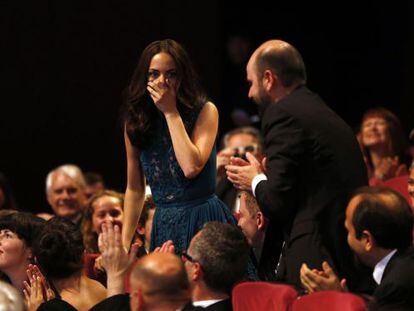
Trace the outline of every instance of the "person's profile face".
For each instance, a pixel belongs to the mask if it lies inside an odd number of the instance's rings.
[[[362,238],[360,239],[357,238],[354,226],[352,221],[355,208],[356,208],[361,200],[360,196],[355,196],[357,197],[352,198],[347,207],[346,212],[345,227],[348,233],[347,237],[347,241],[349,246],[356,256],[362,263],[366,264],[366,261],[364,259],[366,254],[365,249],[365,244]]]
[[[247,76],[247,81],[249,85],[249,90],[248,95],[249,99],[253,100],[257,105],[261,106],[265,106],[271,102],[271,98],[264,88],[262,82],[260,73],[257,72],[257,70],[251,58],[246,68]]]
[[[171,87],[176,90],[177,90],[179,83],[177,70],[175,62],[171,55],[165,52],[161,52],[153,56],[150,62],[147,74],[147,78],[148,82],[154,82],[157,86],[167,88]]]
[[[155,209],[150,209],[148,212],[148,216],[146,221],[145,224],[145,232],[144,237],[145,235],[145,241],[147,245],[149,245],[151,241],[151,237],[153,221],[153,217],[155,212]]]
[[[240,198],[240,206],[239,213],[238,226],[240,227],[248,242],[248,243],[251,247],[255,247],[254,242],[255,242],[255,238],[258,231],[258,228],[255,215],[250,215],[247,204],[245,194],[242,194]]]

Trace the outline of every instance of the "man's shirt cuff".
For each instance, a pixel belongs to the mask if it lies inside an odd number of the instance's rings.
[[[266,180],[267,180],[267,176],[266,175],[262,173],[262,174],[257,175],[253,178],[251,186],[252,188],[252,192],[255,197],[256,197],[255,192],[255,190],[257,186],[261,181]]]

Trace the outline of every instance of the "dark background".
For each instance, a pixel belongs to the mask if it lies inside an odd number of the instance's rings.
[[[15,0],[0,3],[1,77],[0,168],[9,178],[20,206],[31,211],[48,211],[44,193],[44,183],[47,172],[64,163],[76,163],[85,171],[97,171],[102,173],[109,187],[123,191],[125,184],[125,164],[122,132],[118,116],[121,103],[121,92],[128,82],[141,51],[150,41],[172,37],[185,46],[192,58],[208,93],[221,111],[221,132],[230,127],[229,116],[232,92],[239,90],[238,98],[243,101],[246,97],[244,64],[235,67],[228,58],[226,47],[229,39],[237,35],[246,39],[252,50],[265,40],[272,38],[280,38],[291,43],[299,49],[307,66],[309,87],[323,97],[329,105],[353,127],[357,126],[362,114],[367,108],[382,105],[395,112],[401,119],[407,134],[414,126],[414,107],[412,100],[414,42],[413,37],[413,8],[409,1],[393,1],[382,5],[377,1],[356,1],[317,3],[293,6],[276,1],[258,1],[245,3],[240,1],[165,1],[147,2],[135,0],[102,1],[92,0],[39,0],[30,2]]]

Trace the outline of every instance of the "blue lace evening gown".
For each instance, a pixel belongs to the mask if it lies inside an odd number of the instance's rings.
[[[156,130],[148,147],[141,149],[140,158],[144,173],[150,186],[156,209],[153,220],[151,239],[151,250],[168,240],[172,240],[177,254],[187,249],[191,239],[202,227],[206,222],[213,221],[237,223],[226,205],[215,196],[216,166],[216,151],[213,149],[205,166],[198,176],[192,179],[187,179],[177,161],[165,117],[160,112],[156,126]],[[183,121],[189,133],[192,133],[200,108],[191,114],[188,119]]]

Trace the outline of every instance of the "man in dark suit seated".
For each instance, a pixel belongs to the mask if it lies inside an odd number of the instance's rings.
[[[275,226],[268,221],[264,216],[260,209],[256,200],[250,192],[242,191],[240,197],[240,204],[238,224],[246,238],[252,251],[251,258],[256,267],[260,281],[275,281],[275,271],[279,260],[283,239],[279,226]]]
[[[345,226],[348,231],[348,242],[358,259],[364,264],[374,269],[373,278],[378,285],[373,294],[373,300],[370,304],[373,310],[414,310],[414,249],[412,243],[413,215],[409,205],[401,195],[393,190],[386,188],[372,188],[364,187],[357,191],[349,203],[346,212]],[[303,286],[310,292],[325,290],[332,290],[347,291],[345,278],[340,281],[326,261],[323,265],[323,271],[311,270],[304,264],[301,270],[301,278]]]
[[[182,311],[193,310],[204,310],[221,311],[232,310],[231,297],[230,299],[231,291],[236,282],[240,281],[245,274],[249,256],[249,248],[246,240],[242,233],[236,226],[228,224],[215,222],[211,222],[206,224],[200,232],[193,238],[187,251],[182,255],[190,284],[192,295],[192,304],[188,304]]]

